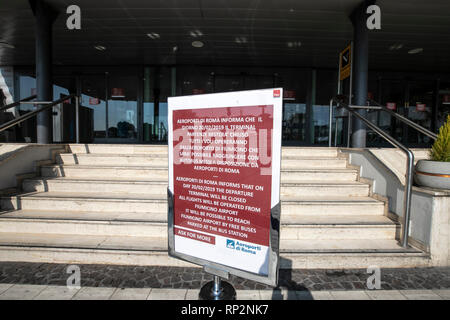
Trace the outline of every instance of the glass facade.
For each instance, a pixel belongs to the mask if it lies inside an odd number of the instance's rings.
[[[167,97],[174,96],[280,87],[284,88],[282,137],[284,145],[328,145],[329,133],[329,100],[337,91],[337,71],[329,69],[200,66],[136,66],[132,67],[86,67],[77,69],[68,67],[55,72],[53,94],[55,100],[72,93],[81,92],[80,115],[81,119],[80,142],[93,143],[167,143]],[[371,72],[369,83],[369,97],[433,131],[437,131],[446,115],[450,113],[450,80],[444,76],[404,73]],[[385,112],[372,111],[367,114],[369,119],[400,141],[412,147],[430,147],[430,139],[398,122]],[[74,101],[69,101],[54,108],[54,141],[75,142]],[[35,93],[36,82],[33,73],[18,69],[16,73],[16,101]],[[332,128],[332,145],[346,146],[347,119],[334,109]],[[22,141],[35,141],[34,119],[30,119],[22,127],[18,136]],[[378,135],[368,130],[367,135],[367,146],[384,147],[389,146]],[[23,103],[19,109],[22,114],[33,109],[33,105]]]

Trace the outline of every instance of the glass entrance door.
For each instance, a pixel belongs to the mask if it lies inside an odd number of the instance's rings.
[[[91,126],[91,134],[93,142],[105,141],[106,137],[106,106],[107,102],[105,98],[106,94],[106,83],[107,79],[104,74],[100,75],[83,76],[81,83],[81,100],[80,107],[81,109],[85,108],[90,113],[94,123]],[[81,126],[85,126],[87,124],[79,122]]]
[[[114,75],[106,74],[85,75],[81,76],[81,95],[82,97],[80,107],[82,110],[87,109],[92,114],[93,122],[91,125],[80,120],[80,126],[91,126],[92,135],[94,143],[133,143],[137,142],[138,119],[137,76],[130,76]]]
[[[133,142],[137,140],[137,76],[111,76],[109,80],[107,113],[108,133],[108,138],[109,142]]]

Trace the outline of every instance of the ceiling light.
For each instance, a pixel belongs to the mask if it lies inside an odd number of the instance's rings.
[[[200,48],[204,46],[204,43],[201,41],[193,41],[192,44],[193,47]]]
[[[389,49],[390,50],[398,50],[402,48],[403,46],[403,44],[394,44],[390,46]]]
[[[247,38],[245,37],[236,37],[235,40],[236,43],[240,44],[244,44],[248,42]]]
[[[6,42],[0,41],[0,47],[6,47],[4,48],[14,49],[15,47],[15,46],[11,44]]]
[[[157,33],[151,32],[153,33],[148,33],[147,36],[154,40],[157,39],[161,38],[159,37],[161,36]]]
[[[196,29],[197,30],[190,31],[189,35],[190,34],[193,38],[194,36],[194,38],[203,36],[203,34],[200,30]]]
[[[416,49],[412,49],[407,52],[410,54],[415,54],[419,53],[423,51],[423,48],[414,48]]]
[[[107,50],[106,49],[106,47],[101,45],[98,45],[94,46],[95,49],[101,51]]]
[[[301,42],[299,41],[295,41],[291,42],[287,42],[287,46],[290,48],[296,48],[301,46]]]

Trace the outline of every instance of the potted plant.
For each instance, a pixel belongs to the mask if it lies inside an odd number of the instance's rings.
[[[450,116],[449,114],[446,121],[439,130],[439,134],[430,151],[430,160],[419,160],[416,165],[414,178],[416,183],[421,186],[444,189],[450,189]]]

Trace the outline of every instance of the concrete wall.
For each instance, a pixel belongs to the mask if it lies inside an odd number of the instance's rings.
[[[411,204],[411,220],[409,234],[412,244],[430,253],[433,265],[450,266],[450,238],[449,234],[450,222],[450,190],[424,188],[413,186]],[[360,168],[360,177],[373,180],[373,192],[388,199],[389,203],[389,213],[396,215],[401,222],[403,215],[404,177],[406,170],[406,154],[402,160],[396,161],[392,159],[399,156],[398,150],[391,149],[340,149],[343,153],[348,155],[350,164]],[[416,160],[423,158],[426,153],[422,150],[413,150]],[[397,153],[394,157],[393,152]]]
[[[54,153],[58,150],[62,151],[65,150],[65,145],[60,145],[54,144],[50,145],[26,144],[0,144],[0,190],[17,187],[17,176],[23,174],[34,173],[38,173],[37,170],[38,161],[49,160],[54,160]]]

